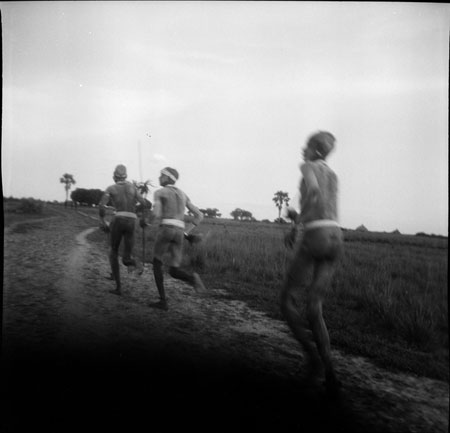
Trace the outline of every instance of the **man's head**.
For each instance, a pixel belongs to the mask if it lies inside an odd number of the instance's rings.
[[[159,178],[159,182],[161,186],[171,185],[175,184],[179,177],[179,174],[177,170],[173,168],[169,167],[165,167],[165,168],[161,170],[161,173]]]
[[[328,155],[333,149],[335,145],[336,140],[334,136],[330,133],[325,131],[320,131],[310,136],[308,140],[306,147],[303,151],[304,158],[310,160],[322,159],[326,159]]]
[[[120,164],[116,166],[116,167],[113,174],[113,178],[115,182],[122,181],[124,181],[127,177],[127,171],[125,166],[121,164]]]

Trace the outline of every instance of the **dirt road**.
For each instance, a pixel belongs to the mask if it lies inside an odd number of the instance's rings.
[[[448,428],[448,383],[394,373],[375,367],[365,359],[352,357],[334,351],[338,372],[344,383],[342,397],[332,402],[318,389],[306,387],[302,379],[302,356],[285,323],[273,320],[243,303],[228,299],[226,291],[214,290],[205,295],[196,294],[191,288],[167,278],[170,311],[166,312],[149,308],[147,304],[158,299],[151,271],[147,267],[142,275],[128,274],[122,266],[124,293],[122,298],[109,293],[114,284],[104,277],[110,272],[105,250],[89,243],[86,235],[96,229],[94,221],[72,211],[55,218],[9,227],[5,234],[2,374],[7,386],[3,392],[6,414],[2,431],[28,431],[42,426],[48,431],[181,431],[193,429],[197,431],[315,431],[446,432]]]

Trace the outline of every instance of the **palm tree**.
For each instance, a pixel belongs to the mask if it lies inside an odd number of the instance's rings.
[[[65,206],[67,206],[67,203],[69,194],[69,190],[70,190],[72,185],[76,183],[76,182],[73,175],[71,174],[65,173],[65,175],[64,173],[60,179],[60,182],[65,184],[66,198],[65,202]]]
[[[272,200],[274,201],[277,208],[278,208],[279,213],[278,222],[281,218],[281,213],[283,205],[284,203],[287,207],[288,206],[290,199],[287,192],[279,191],[277,191],[274,196]]]

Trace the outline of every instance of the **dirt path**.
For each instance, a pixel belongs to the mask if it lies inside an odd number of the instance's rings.
[[[30,384],[50,387],[59,415],[50,420],[48,412],[40,409],[38,419],[48,427],[68,427],[66,418],[72,410],[65,404],[61,408],[58,396],[97,420],[95,432],[107,425],[116,411],[123,414],[111,424],[128,426],[148,421],[159,432],[189,426],[210,431],[306,431],[310,429],[315,431],[446,432],[448,428],[448,384],[440,381],[394,373],[375,367],[365,359],[346,356],[334,350],[338,372],[345,382],[340,401],[330,402],[317,390],[304,387],[301,379],[302,355],[285,324],[274,320],[238,301],[225,299],[226,291],[214,290],[205,295],[195,294],[191,288],[168,278],[167,288],[170,310],[165,312],[149,308],[147,304],[158,299],[151,272],[147,267],[142,276],[122,272],[124,295],[120,297],[108,293],[114,284],[105,278],[110,272],[105,252],[88,243],[86,236],[96,228],[88,218],[71,216],[70,223],[63,217],[10,229],[5,234],[5,272],[3,336],[6,372],[10,385],[18,383],[29,393]],[[33,390],[29,401],[22,402],[22,394],[11,391],[11,419],[5,431],[13,431],[21,425],[15,414],[22,408],[34,405],[40,394]],[[43,367],[45,379],[36,379]]]

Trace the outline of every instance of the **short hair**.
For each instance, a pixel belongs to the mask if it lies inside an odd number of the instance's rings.
[[[326,131],[319,131],[311,136],[308,140],[307,144],[311,149],[315,150],[319,157],[326,158],[327,155],[334,149],[336,140],[334,136],[330,133]]]
[[[127,171],[125,166],[121,164],[120,164],[116,166],[116,167],[113,174],[113,177],[120,180],[123,180],[127,178]]]

